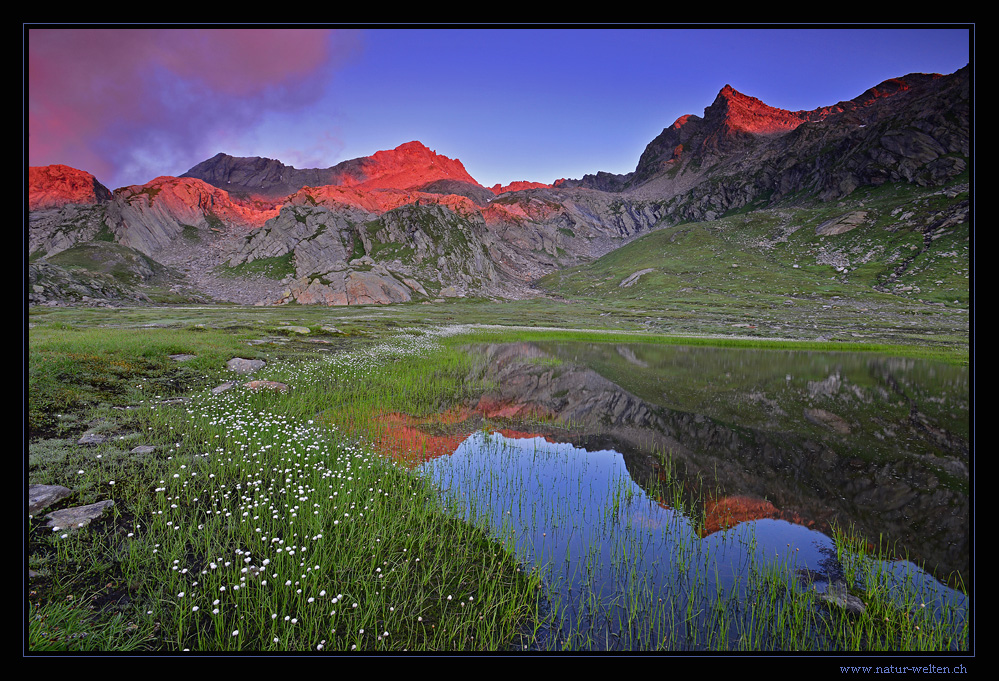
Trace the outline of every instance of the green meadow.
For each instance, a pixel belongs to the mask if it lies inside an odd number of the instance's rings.
[[[192,653],[570,651],[601,648],[590,632],[563,628],[565,613],[544,569],[524,559],[484,512],[467,516],[455,511],[463,490],[441,488],[431,479],[378,453],[375,443],[380,416],[393,413],[433,419],[483,391],[463,345],[473,341],[586,338],[595,342],[698,343],[785,347],[802,341],[732,324],[746,318],[722,305],[663,331],[675,305],[648,306],[637,289],[601,302],[461,300],[438,304],[349,309],[206,307],[99,309],[35,308],[28,311],[26,479],[29,485],[63,485],[73,494],[26,521],[26,652]],[[670,603],[649,603],[639,580],[624,596],[634,617],[658,618],[656,639],[635,638],[641,650],[750,651],[968,651],[970,634],[967,612],[935,609],[907,594],[880,569],[888,549],[846,530],[834,537],[854,595],[867,604],[861,616],[818,600],[812,591],[793,588],[789,565],[759,563],[737,592],[721,591],[707,578],[684,583]],[[967,364],[969,348],[941,317],[924,316],[919,306],[903,303],[865,339],[831,339],[808,333],[804,347],[867,350]],[[701,521],[687,481],[669,474],[655,493],[695,527]],[[43,516],[54,509],[106,501],[115,505],[83,528],[50,527]],[[250,389],[225,363],[235,356],[267,362],[252,378],[283,384],[287,389]],[[564,287],[591,288],[621,275],[611,258],[584,273],[566,273]],[[674,559],[696,565],[698,548],[687,545]],[[679,305],[688,316],[701,304],[694,298]],[[84,433],[100,436],[97,444],[77,444]],[[588,608],[610,607],[593,593]],[[517,426],[503,420],[484,423],[483,428]],[[664,470],[669,470],[670,452],[659,452]],[[628,572],[627,550],[615,569]],[[799,309],[799,327],[812,314]],[[620,500],[634,493],[621,486]]]

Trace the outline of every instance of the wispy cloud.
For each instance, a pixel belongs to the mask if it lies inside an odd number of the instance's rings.
[[[28,133],[30,166],[63,163],[91,172],[112,187],[126,181],[143,182],[165,172],[181,172],[217,149],[219,139],[240,135],[260,122],[267,114],[300,110],[320,100],[329,77],[361,47],[356,33],[318,29],[37,29],[28,31],[29,81]]]

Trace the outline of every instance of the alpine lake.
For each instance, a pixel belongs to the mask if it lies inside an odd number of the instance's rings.
[[[491,388],[437,417],[386,416],[380,450],[433,480],[452,512],[514,544],[522,561],[545,574],[548,623],[525,638],[531,649],[588,650],[755,650],[908,649],[930,627],[939,632],[931,650],[966,649],[969,624],[971,380],[969,368],[935,361],[863,353],[565,341],[468,344],[478,380]],[[899,617],[908,633],[880,631],[876,624]]]

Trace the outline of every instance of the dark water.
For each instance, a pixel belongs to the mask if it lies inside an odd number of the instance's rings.
[[[474,347],[480,361],[478,375],[496,387],[466,405],[494,425],[514,425],[519,432],[474,432],[451,454],[426,463],[423,469],[453,494],[459,511],[473,514],[515,544],[523,557],[546,570],[554,607],[564,620],[549,636],[574,636],[577,645],[600,649],[666,647],[723,648],[734,631],[701,618],[695,632],[683,627],[685,612],[709,610],[744,599],[748,575],[761,565],[785,564],[797,574],[818,575],[817,586],[842,577],[831,537],[834,527],[846,528],[875,546],[890,547],[892,558],[878,568],[897,577],[923,603],[964,602],[964,596],[947,585],[971,583],[969,552],[970,379],[967,369],[928,362],[860,354],[742,350],[661,346],[565,343],[521,344]]]

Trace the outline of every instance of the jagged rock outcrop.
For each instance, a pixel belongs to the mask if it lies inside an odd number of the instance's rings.
[[[322,206],[285,206],[278,215],[259,229],[249,232],[238,247],[228,259],[227,264],[233,266],[270,258],[277,258],[294,253],[296,275],[300,277],[345,270],[354,248],[354,226],[370,218],[371,214],[363,210],[346,208],[335,211]]]
[[[861,186],[895,182],[910,182],[923,185],[938,184],[965,171],[970,150],[969,121],[969,71],[967,67],[951,75],[913,74],[883,82],[851,100],[809,111],[790,112],[769,106],[726,85],[701,117],[689,114],[680,117],[646,147],[634,172],[626,175],[597,174],[563,182],[561,186],[584,187],[620,193],[629,197],[655,198],[667,205],[672,221],[712,219],[728,211],[749,205],[768,204],[802,191],[826,200],[842,198]]]
[[[235,203],[227,193],[198,179],[162,176],[142,185],[135,185],[118,189],[107,207],[106,220],[117,241],[151,256],[170,247],[177,239],[185,238],[200,238],[199,232],[213,230],[220,233],[233,228],[248,231],[277,213],[276,208],[260,211]]]
[[[144,290],[153,286],[162,294],[177,302],[208,302],[208,297],[191,288],[180,274],[138,251],[116,243],[104,241],[85,241],[28,264],[28,300],[33,305],[55,305],[78,304],[101,306],[120,306],[151,303]]]
[[[512,277],[533,280],[562,267],[583,263],[605,254],[655,227],[666,216],[665,205],[655,200],[635,200],[620,194],[583,189],[541,188],[524,190],[498,197],[482,213],[494,239],[488,246],[494,261]]]
[[[464,215],[437,203],[409,203],[379,215],[357,207],[342,205],[286,205],[278,216],[247,236],[239,249],[227,262],[231,266],[292,254],[296,279],[278,302],[296,301],[306,304],[341,305],[404,302],[416,295],[499,292],[505,285],[487,253],[485,223],[480,214],[474,212]]]
[[[63,165],[29,167],[27,176],[28,190],[28,253],[34,255],[51,255],[71,247],[77,243],[101,239],[109,240],[113,238],[105,222],[105,208],[113,194],[90,173]]]
[[[106,204],[67,204],[54,208],[31,210],[28,215],[28,228],[27,232],[28,254],[34,257],[51,256],[72,247],[78,243],[94,241],[113,241],[114,237],[106,223]]]

